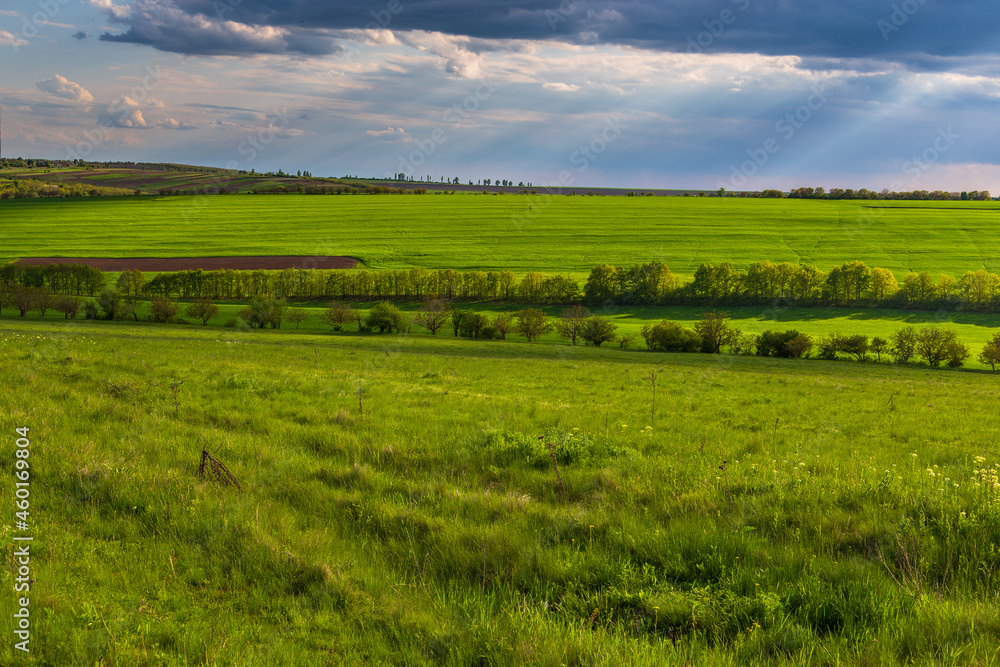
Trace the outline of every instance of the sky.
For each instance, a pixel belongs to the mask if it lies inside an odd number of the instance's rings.
[[[987,0],[483,0],[5,0],[0,6],[0,91],[4,156],[184,163],[262,171],[309,171],[318,176],[383,177],[401,172],[417,178],[508,181],[547,185],[748,190],[810,186],[903,190],[1000,190],[1000,2]]]

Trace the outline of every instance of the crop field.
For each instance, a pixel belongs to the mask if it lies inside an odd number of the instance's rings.
[[[32,651],[23,664],[512,665],[999,664],[1000,614],[995,602],[1000,580],[1000,486],[997,482],[998,379],[990,375],[903,367],[704,355],[669,355],[512,342],[484,344],[447,337],[337,336],[121,324],[112,326],[5,320],[0,335],[0,407],[12,448],[17,426],[30,428]],[[224,465],[240,488],[197,473],[203,448]],[[15,596],[0,596],[0,615],[13,619]],[[3,484],[0,503],[14,507],[14,484]],[[0,663],[14,661],[11,641],[0,644]],[[14,585],[10,566],[1,572],[5,587]]]
[[[343,255],[357,257],[372,268],[413,267],[558,272],[584,277],[596,263],[625,265],[660,260],[681,276],[690,276],[701,262],[732,262],[738,269],[760,260],[803,262],[825,268],[855,260],[894,271],[900,279],[910,270],[960,275],[970,270],[1000,271],[1000,234],[996,233],[1000,204],[989,202],[881,202],[735,199],[729,198],[468,195],[330,196],[258,195],[67,200],[7,200],[0,202],[1,260],[38,256],[159,257],[203,255]]]

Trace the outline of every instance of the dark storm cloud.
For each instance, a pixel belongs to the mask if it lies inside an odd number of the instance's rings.
[[[124,34],[101,36],[105,40],[143,43],[166,50],[200,54],[255,52],[289,52],[318,55],[331,52],[331,45],[321,37],[299,34],[304,30],[340,30],[370,28],[431,31],[489,39],[559,40],[583,44],[617,44],[664,51],[701,51],[844,58],[872,57],[903,61],[922,56],[964,56],[996,53],[1000,7],[995,0],[958,0],[946,3],[933,0],[706,0],[489,0],[474,2],[454,0],[279,0],[140,0],[118,21],[129,27]],[[222,21],[287,30],[284,40],[240,39],[223,27],[209,28],[206,23],[226,25]]]
[[[129,5],[112,6],[102,0],[101,6],[105,7],[114,22],[130,27],[122,34],[103,33],[100,37],[100,41],[144,44],[165,51],[194,55],[243,55],[288,53],[312,56],[328,55],[339,51],[340,47],[330,38],[301,27],[289,29],[274,25],[260,24],[247,25],[224,16],[222,21],[214,15],[224,13],[212,11],[212,17],[190,12],[170,0],[139,0]],[[230,7],[220,0],[219,7]]]

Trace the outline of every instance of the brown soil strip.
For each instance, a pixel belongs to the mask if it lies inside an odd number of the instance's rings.
[[[56,264],[79,264],[88,265],[105,272],[117,272],[136,269],[145,272],[166,272],[192,270],[220,270],[224,269],[247,270],[320,269],[345,269],[354,268],[357,262],[356,258],[332,256],[267,256],[247,257],[198,257],[176,258],[73,258],[61,257],[39,258],[25,258],[18,261],[16,265],[33,266]]]

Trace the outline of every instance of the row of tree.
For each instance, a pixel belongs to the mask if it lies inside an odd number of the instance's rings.
[[[877,192],[862,188],[856,191],[852,189],[833,188],[827,192],[824,187],[804,187],[791,190],[787,196],[789,198],[812,199],[828,199],[832,200],[847,199],[870,200],[930,200],[953,201],[988,201],[992,199],[990,191],[964,191],[960,192],[930,191],[893,192],[887,189]]]
[[[992,310],[1000,306],[1000,276],[987,270],[968,271],[958,279],[943,273],[935,277],[928,272],[909,272],[899,283],[892,271],[855,261],[836,266],[825,272],[812,265],[764,262],[754,262],[744,271],[737,270],[731,263],[701,264],[690,282],[680,285],[667,266],[655,262],[630,267],[594,266],[584,287],[584,298],[588,304],[613,303],[648,305],[720,305],[845,306],[903,308],[961,307],[970,310]]]
[[[971,353],[952,329],[903,327],[888,338],[833,333],[817,340],[796,330],[768,331],[758,335],[744,333],[730,326],[728,313],[714,311],[706,314],[690,329],[669,320],[641,327],[641,336],[650,351],[719,354],[724,348],[733,354],[788,358],[836,359],[843,354],[860,361],[882,361],[884,355],[903,365],[918,358],[934,368],[944,363],[953,368],[962,367]],[[559,318],[550,318],[541,310],[528,308],[489,316],[430,298],[412,316],[388,301],[380,302],[366,312],[343,302],[332,301],[319,317],[337,332],[355,322],[360,333],[409,333],[415,325],[433,334],[450,328],[455,337],[505,341],[510,333],[517,333],[531,342],[553,331],[573,345],[616,343],[623,349],[631,346],[638,337],[634,334],[617,334],[618,326],[606,317],[593,315],[587,308],[579,305],[563,310]],[[35,309],[44,317],[49,310],[61,311],[66,319],[76,319],[82,312],[86,319],[138,320],[138,297],[107,288],[91,300],[73,295],[55,296],[48,287],[17,287],[1,295],[0,311],[11,306],[22,316]],[[257,298],[226,323],[226,327],[241,324],[250,329],[279,329],[283,322],[293,322],[297,328],[312,316],[303,308],[290,308],[286,300]],[[166,296],[151,297],[148,319],[154,322],[177,322],[182,305]],[[219,306],[209,299],[200,298],[188,303],[183,313],[204,325],[219,315]],[[1000,361],[1000,331],[983,348],[977,359],[995,370]]]
[[[590,306],[638,305],[839,306],[903,308],[959,308],[983,311],[1000,309],[1000,275],[982,269],[967,272],[957,279],[951,275],[910,272],[899,282],[892,271],[854,260],[825,272],[812,265],[764,261],[751,264],[744,272],[729,263],[699,265],[692,280],[682,284],[666,265],[655,261],[622,268],[604,264],[594,267],[582,289],[577,281],[567,276],[529,272],[519,279],[510,271],[467,271],[414,269],[385,271],[296,269],[277,271],[200,270],[160,273],[149,279],[137,269],[120,273],[115,287],[125,295],[245,301],[256,298],[274,298],[290,300],[417,300],[437,298],[453,301],[507,302],[531,304],[568,305],[582,301]],[[18,285],[34,287],[47,286],[55,293],[95,295],[106,287],[106,277],[99,270],[83,265],[22,266],[10,264],[0,268],[0,289]]]
[[[31,178],[25,178],[4,182],[0,181],[0,199],[7,199],[71,197],[124,196],[135,194],[135,191],[127,189],[99,186],[80,183],[54,183]]]

